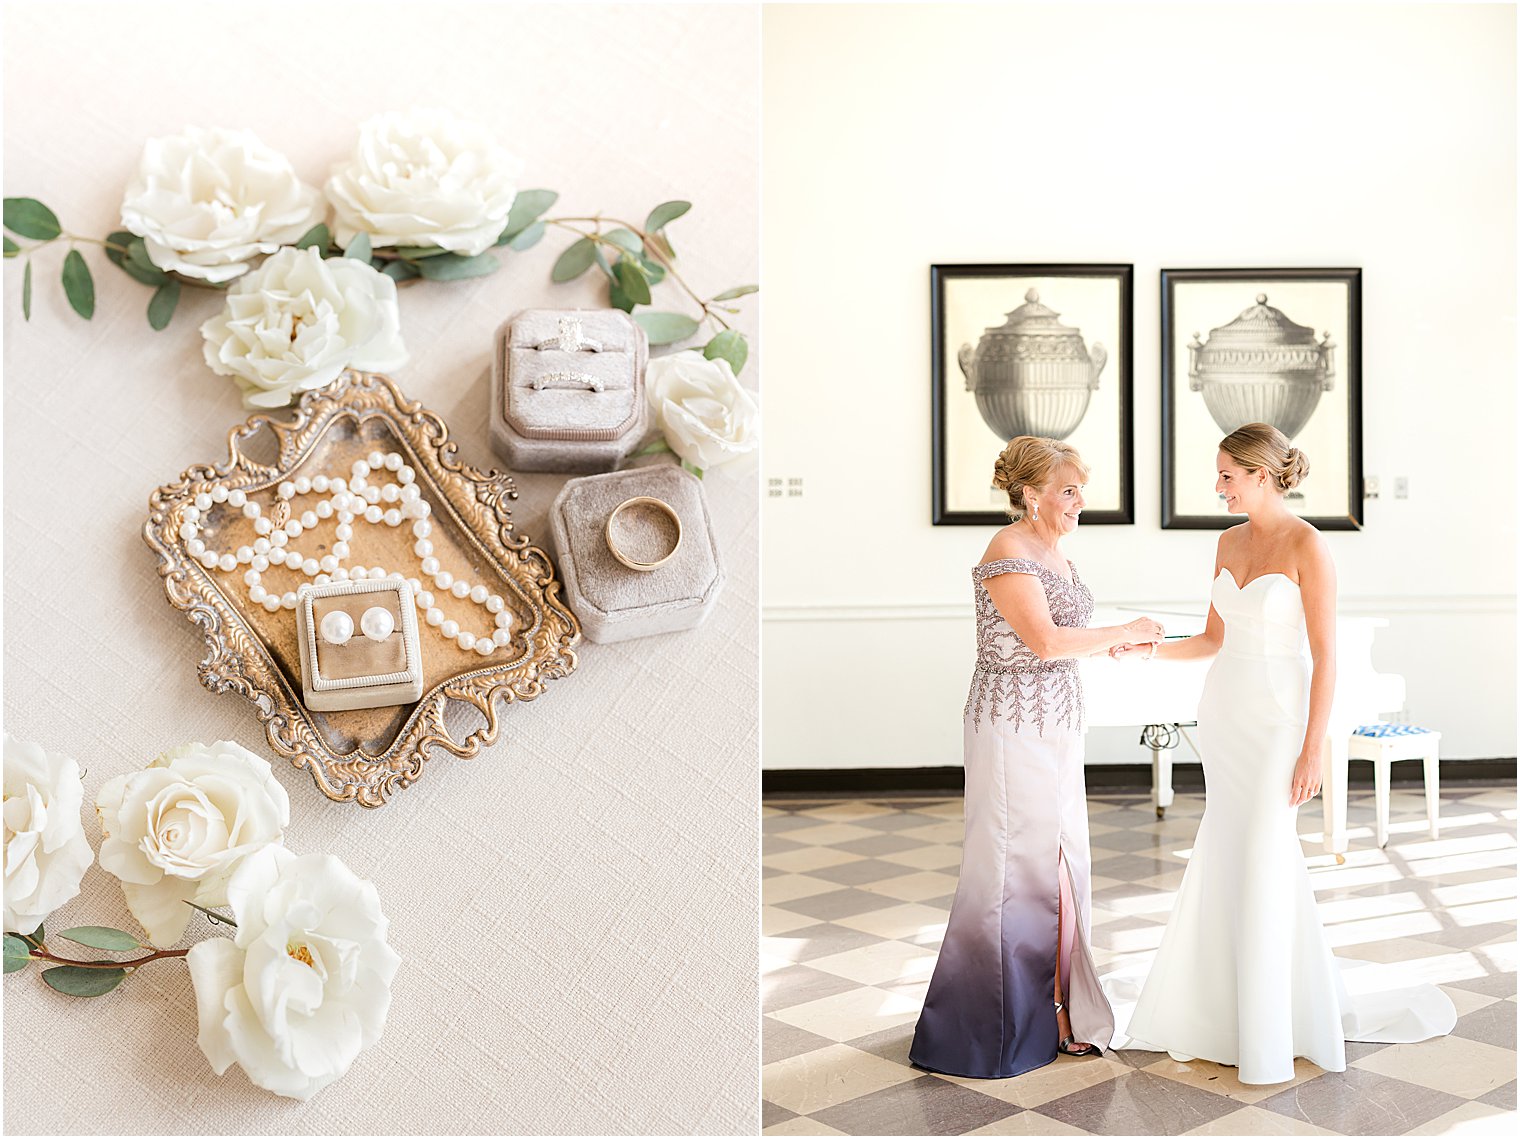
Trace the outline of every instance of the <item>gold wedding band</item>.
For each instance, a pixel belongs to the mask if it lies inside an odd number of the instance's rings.
[[[619,504],[608,518],[605,528],[605,539],[610,552],[619,563],[632,570],[646,572],[657,568],[670,560],[679,548],[682,540],[682,527],[680,519],[674,508],[662,500],[648,496],[637,496],[625,500]],[[620,514],[626,509],[638,505],[647,505],[658,509],[668,516],[675,524],[675,540],[667,554],[653,561],[639,561],[627,555],[618,545],[614,537],[614,525]]]

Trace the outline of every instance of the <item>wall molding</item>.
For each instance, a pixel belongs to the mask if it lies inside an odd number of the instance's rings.
[[[828,603],[761,606],[761,623],[877,621],[968,621],[975,611],[970,603],[852,604]],[[1514,594],[1454,596],[1385,595],[1343,596],[1338,604],[1342,616],[1422,616],[1514,614],[1517,606]],[[1105,600],[1101,608],[1200,617],[1196,602],[1183,600]]]

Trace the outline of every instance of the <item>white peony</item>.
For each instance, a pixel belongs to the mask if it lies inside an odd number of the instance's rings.
[[[121,214],[123,227],[143,238],[149,258],[161,269],[219,284],[248,272],[252,258],[295,242],[324,218],[325,206],[317,189],[300,181],[287,158],[264,145],[251,131],[189,127],[183,134],[148,140],[136,174],[128,186]]]
[[[256,1086],[304,1101],[346,1073],[361,1050],[376,1043],[382,1035],[390,1002],[390,983],[402,959],[386,942],[387,925],[374,884],[360,879],[338,859],[325,855],[297,856],[282,847],[268,847],[246,860],[229,883],[228,898],[237,926],[235,939],[212,939],[193,946],[187,959],[197,999],[200,1046],[218,1075],[237,1062]]]
[[[57,908],[78,894],[81,880],[93,860],[93,851],[84,833],[81,817],[83,790],[80,768],[72,758],[47,755],[39,745],[16,739],[7,733],[3,738],[4,894],[4,931],[30,934]]]
[[[646,373],[646,391],[658,425],[673,451],[686,461],[704,471],[727,466],[736,471],[746,468],[754,459],[759,443],[758,405],[753,395],[738,382],[727,360],[707,360],[700,352],[689,350],[649,360]]]
[[[208,908],[226,904],[228,881],[242,860],[268,844],[281,842],[290,816],[289,799],[267,760],[228,740],[210,744],[187,744],[156,758],[147,769],[113,778],[100,789],[95,806],[105,835],[99,854],[102,867],[120,879],[128,906],[156,946],[163,947],[180,940],[193,913],[186,900]]]
[[[246,409],[281,408],[294,402],[302,392],[330,385],[347,367],[380,372],[402,366],[409,357],[402,340],[395,282],[365,262],[350,258],[323,259],[317,248],[283,248],[230,288],[223,310],[202,324],[205,359],[214,372],[232,376],[242,390]]]
[[[489,129],[442,110],[417,109],[404,113],[383,113],[364,121],[351,159],[335,166],[324,190],[335,211],[334,233],[339,245],[346,247],[358,231],[370,234],[372,246],[432,246],[470,256],[492,247],[503,230],[516,193],[521,162],[501,146]]]

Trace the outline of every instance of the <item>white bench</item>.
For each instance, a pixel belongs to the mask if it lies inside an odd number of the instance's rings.
[[[1377,844],[1381,848],[1387,845],[1390,792],[1390,765],[1394,760],[1421,759],[1423,763],[1427,816],[1430,838],[1439,837],[1439,732],[1410,725],[1381,722],[1360,726],[1350,736],[1347,759],[1370,759],[1374,765]]]

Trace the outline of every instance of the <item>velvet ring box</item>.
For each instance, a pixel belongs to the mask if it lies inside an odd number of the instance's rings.
[[[578,478],[568,481],[551,507],[550,528],[567,599],[589,641],[608,643],[699,626],[715,606],[724,578],[702,482],[677,466],[658,465]],[[622,502],[645,495],[667,504],[680,520],[680,540],[669,560],[648,571],[636,571],[618,562],[608,545],[608,520]],[[653,560],[666,554],[676,533],[672,520],[657,508],[625,511],[616,522],[615,539],[640,560]]]
[[[493,361],[491,395],[491,437],[493,448],[513,470],[569,473],[610,471],[624,461],[644,436],[650,423],[643,380],[648,358],[648,336],[626,313],[615,309],[598,310],[524,310],[509,318],[497,331]]]
[[[423,686],[420,638],[411,583],[395,578],[300,586],[297,592],[296,614],[304,703],[312,711],[333,711],[390,706],[420,700]],[[330,643],[319,634],[323,619],[336,610],[349,615],[353,635],[343,644]],[[392,630],[384,639],[374,640],[361,631],[363,615],[376,606],[390,613]]]

